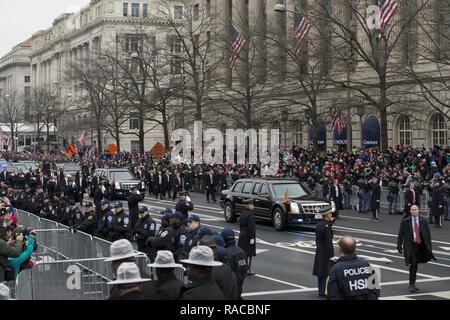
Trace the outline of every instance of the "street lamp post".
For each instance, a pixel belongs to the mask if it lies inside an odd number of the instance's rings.
[[[363,135],[363,117],[365,113],[365,106],[358,106],[357,109],[357,113],[360,119],[360,136],[361,148],[364,148]]]
[[[283,108],[281,116],[281,120],[284,124],[284,146],[286,149],[287,145],[287,126],[288,116],[289,118],[288,110],[285,108]]]

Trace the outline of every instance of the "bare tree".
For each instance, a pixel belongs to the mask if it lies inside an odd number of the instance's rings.
[[[58,92],[48,87],[44,86],[43,87],[35,88],[33,94],[34,98],[33,111],[34,115],[34,119],[37,130],[37,134],[38,146],[40,146],[41,137],[41,133],[43,129],[45,129],[46,139],[46,147],[49,152],[50,148],[50,130],[53,124],[55,126],[55,119],[57,119],[61,113],[57,97]]]
[[[194,109],[194,120],[202,120],[203,109],[208,98],[208,92],[211,86],[211,77],[217,69],[222,64],[222,56],[217,52],[214,43],[221,40],[217,35],[213,22],[214,20],[213,13],[208,11],[206,5],[199,6],[198,1],[188,0],[181,0],[182,11],[178,11],[176,16],[172,13],[171,6],[168,4],[160,9],[160,14],[169,26],[170,33],[173,36],[169,39],[173,62],[173,67],[180,70],[179,73],[183,75],[184,80],[178,94],[184,99],[192,104]]]
[[[16,138],[18,134],[21,129],[21,123],[23,123],[25,113],[24,100],[23,96],[19,95],[15,92],[11,92],[13,93],[0,97],[0,116],[3,120],[4,125],[9,129],[10,133],[10,137],[12,141],[12,149],[17,152]]]
[[[79,107],[80,105],[79,111],[85,111],[89,112],[94,121],[97,138],[97,147],[99,151],[103,150],[102,135],[102,130],[104,126],[106,111],[106,97],[105,99],[108,83],[104,76],[103,78],[102,70],[99,66],[100,61],[93,59],[89,59],[85,60],[80,60],[70,65],[66,76],[67,80],[77,84],[79,89],[83,90],[78,102]]]
[[[369,22],[373,20],[370,14],[369,6],[378,4],[377,1],[367,0],[344,0],[337,3],[329,0],[320,0],[309,6],[309,11],[304,14],[311,19],[320,19],[327,27],[331,36],[331,46],[328,54],[331,62],[346,62],[350,60],[355,63],[355,74],[349,79],[345,77],[345,72],[337,72],[331,73],[331,79],[335,86],[351,90],[354,97],[360,98],[363,102],[375,108],[380,113],[381,137],[381,149],[386,151],[388,147],[388,113],[390,108],[395,102],[389,98],[390,92],[398,83],[398,76],[399,64],[405,63],[416,58],[411,55],[411,47],[414,43],[411,38],[411,34],[417,14],[422,11],[428,0],[420,0],[414,1],[396,0],[400,7],[399,11],[389,23],[381,28]]]

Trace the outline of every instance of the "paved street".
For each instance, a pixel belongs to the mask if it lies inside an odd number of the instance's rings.
[[[381,214],[379,222],[371,221],[370,216],[359,214],[355,211],[341,211],[340,218],[336,223],[334,227],[336,242],[342,235],[352,235],[358,239],[358,254],[369,260],[371,264],[380,267],[382,284],[381,299],[450,299],[450,223],[445,223],[442,229],[431,228],[434,253],[437,259],[424,265],[419,265],[417,285],[419,291],[411,295],[408,290],[408,269],[404,262],[403,256],[397,253],[396,246],[397,234],[401,216],[390,216],[386,214]],[[257,256],[254,260],[254,270],[257,275],[246,278],[243,297],[247,299],[281,299],[285,300],[298,299],[320,299],[317,295],[317,280],[312,274],[314,255],[314,233],[312,229],[298,228],[291,228],[284,232],[276,232],[271,225],[264,223],[257,223]],[[217,230],[230,225],[224,221],[223,212],[218,203],[207,203],[203,194],[193,194],[191,197],[195,205],[194,213],[201,217],[203,225]],[[149,206],[153,216],[159,223],[160,211],[167,207],[174,209],[175,203],[170,200],[157,200],[153,198],[146,197],[142,204]],[[238,222],[231,225],[238,235],[239,227]],[[339,253],[337,247],[334,252]]]

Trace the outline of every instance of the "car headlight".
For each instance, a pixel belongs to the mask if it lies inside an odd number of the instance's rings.
[[[120,189],[120,183],[119,182],[115,182],[115,189]]]
[[[145,189],[145,183],[143,182],[141,182],[141,188],[144,189]]]
[[[297,203],[290,203],[290,212],[295,213],[300,213],[299,207]]]

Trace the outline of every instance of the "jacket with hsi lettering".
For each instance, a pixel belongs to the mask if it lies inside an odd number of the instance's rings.
[[[357,257],[355,253],[339,258],[335,265],[330,269],[327,287],[327,295],[330,300],[374,300],[378,299],[380,293],[380,289],[376,289],[370,277],[372,275],[372,271],[368,262],[360,260]]]

